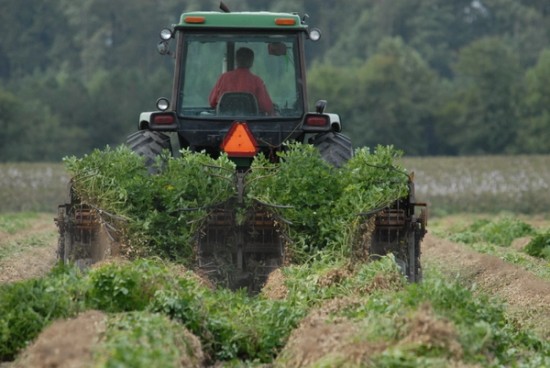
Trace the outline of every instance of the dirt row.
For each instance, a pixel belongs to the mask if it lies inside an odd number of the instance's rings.
[[[493,295],[507,304],[507,311],[518,326],[531,329],[544,338],[550,338],[550,283],[541,279],[526,271],[492,256],[478,253],[463,245],[451,242],[428,234],[423,243],[423,263],[427,273],[431,268],[439,270],[451,278],[457,277],[467,283],[476,285],[476,289]],[[105,316],[99,312],[90,311],[73,319],[54,323],[24,352],[19,363],[30,364],[37,367],[56,366],[78,366],[79,362],[88,360],[82,358],[90,354],[90,346],[95,343],[104,329]],[[53,240],[47,247],[29,249],[3,260],[0,264],[0,282],[11,282],[27,278],[38,277],[45,274],[54,265],[56,244]],[[14,235],[10,240],[31,235],[38,236],[55,230],[54,220],[48,221],[41,217],[35,224],[24,232]],[[67,345],[66,339],[70,340],[71,350],[65,353],[59,348]],[[6,240],[2,239],[0,244],[6,244]],[[64,365],[72,361],[75,365]],[[333,337],[326,342],[334,342]],[[340,326],[345,329],[350,326]],[[75,360],[75,355],[81,359]],[[380,347],[372,346],[376,350]],[[314,345],[319,343],[316,339]]]
[[[9,234],[0,232],[0,248],[9,246],[15,243],[20,243],[22,247],[0,260],[0,283],[13,282],[31,278],[43,276],[52,268],[56,261],[56,256],[57,242],[56,237],[51,235],[56,234],[57,230],[54,221],[54,215],[42,214],[28,227],[24,230],[13,234]],[[49,239],[43,245],[38,247],[34,246],[30,247],[25,246],[25,240],[30,238],[41,239]]]
[[[531,329],[544,338],[550,338],[550,283],[527,271],[493,256],[476,252],[463,245],[433,236],[428,234],[423,243],[423,258],[425,267],[436,267],[450,277],[458,277],[464,282],[476,285],[478,289],[503,301],[507,306],[507,311],[520,327]]]

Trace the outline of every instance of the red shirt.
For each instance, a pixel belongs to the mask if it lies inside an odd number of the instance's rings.
[[[249,69],[245,68],[239,68],[222,74],[210,94],[209,101],[211,107],[215,107],[223,93],[228,92],[246,92],[251,93],[256,97],[259,106],[260,112],[271,114],[273,113],[273,103],[261,78],[251,73]]]

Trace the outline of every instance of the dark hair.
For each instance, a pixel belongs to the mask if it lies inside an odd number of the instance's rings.
[[[254,53],[250,48],[242,47],[237,50],[236,55],[236,59],[237,67],[242,68],[249,68],[252,66],[254,59]]]

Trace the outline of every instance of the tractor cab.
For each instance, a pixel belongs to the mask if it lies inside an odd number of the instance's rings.
[[[289,13],[253,12],[193,12],[182,14],[179,23],[170,28],[161,31],[161,40],[158,46],[159,53],[171,55],[175,58],[175,69],[171,99],[162,98],[157,101],[158,112],[141,113],[139,129],[163,132],[174,131],[178,133],[179,146],[196,151],[205,151],[215,156],[222,151],[224,138],[236,122],[244,123],[258,147],[258,151],[277,151],[285,141],[292,140],[303,141],[307,133],[317,133],[340,129],[339,117],[335,114],[323,114],[324,106],[314,113],[308,114],[304,51],[304,43],[308,40],[317,40],[321,37],[319,29],[309,29],[300,15]],[[243,65],[241,52],[246,49],[252,56],[252,61]],[[175,52],[168,43],[175,42]]]

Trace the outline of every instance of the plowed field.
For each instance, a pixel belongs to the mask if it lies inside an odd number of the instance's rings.
[[[457,279],[465,285],[476,285],[476,289],[483,293],[493,295],[505,302],[508,315],[519,327],[532,331],[542,339],[550,339],[550,282],[520,267],[507,262],[496,256],[480,253],[463,244],[452,242],[428,233],[423,243],[423,262],[425,276],[436,269],[449,279]],[[55,265],[57,241],[56,228],[51,214],[33,215],[11,229],[0,228],[0,283],[9,283],[45,275]],[[90,355],[90,345],[96,343],[105,329],[104,322],[105,318],[102,313],[90,311],[75,319],[56,322],[45,330],[38,338],[20,357],[17,364],[30,364],[34,367],[80,366],[81,360],[86,360]],[[341,342],[339,335],[346,334],[350,327],[336,322],[333,326],[324,326],[320,330],[314,326],[307,327],[318,332],[322,330],[323,338],[321,342],[313,336],[308,336],[306,341],[300,341],[299,337],[292,335],[290,340],[297,344],[306,344],[309,350],[324,349],[323,344],[333,345]],[[386,348],[375,344],[371,346],[358,347],[375,352]],[[67,353],[63,353],[63,348],[70,342],[73,348]],[[350,354],[365,353],[356,346]],[[1,363],[2,367],[15,366],[15,363]],[[437,334],[447,327],[440,325]],[[80,356],[75,358],[75,351]],[[416,338],[431,338],[425,336]],[[426,314],[432,313],[427,309]]]

